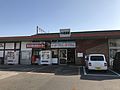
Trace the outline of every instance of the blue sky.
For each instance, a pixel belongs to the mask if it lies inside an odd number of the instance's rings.
[[[36,33],[36,27],[37,25],[43,29],[47,32],[59,32],[59,29],[64,28],[71,28],[71,31],[78,32],[78,31],[95,30],[109,30],[120,29],[120,0],[0,0],[0,36],[10,36],[27,35],[31,35]]]

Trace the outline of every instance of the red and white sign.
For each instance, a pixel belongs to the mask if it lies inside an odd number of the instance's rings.
[[[45,42],[34,42],[26,44],[26,48],[45,48]]]
[[[51,44],[51,48],[75,48],[76,47],[76,43],[74,42],[52,42]]]

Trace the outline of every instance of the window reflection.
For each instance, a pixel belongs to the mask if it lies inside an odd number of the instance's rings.
[[[120,39],[110,39],[109,42],[109,57],[111,67],[113,64],[113,62],[116,52],[120,52]]]

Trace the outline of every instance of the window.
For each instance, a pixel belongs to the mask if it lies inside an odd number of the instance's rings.
[[[92,61],[104,61],[104,60],[103,56],[91,56],[90,59]]]
[[[120,39],[110,39],[109,42],[109,46],[112,47],[120,47]]]
[[[58,50],[52,50],[52,58],[58,58]]]

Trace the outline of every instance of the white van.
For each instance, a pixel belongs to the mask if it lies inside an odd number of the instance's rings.
[[[86,64],[86,66],[88,69],[89,70],[107,70],[108,69],[106,60],[104,55],[102,54],[91,54],[87,56],[86,56],[85,60]]]

